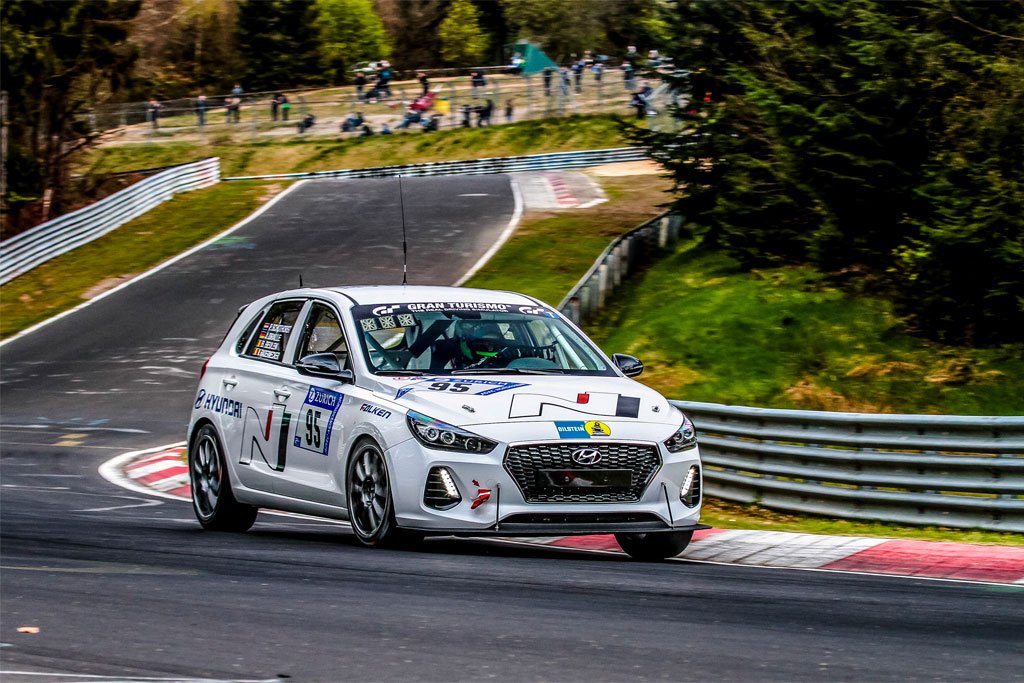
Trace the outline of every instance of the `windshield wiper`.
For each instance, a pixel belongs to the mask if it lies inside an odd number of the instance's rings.
[[[411,369],[413,370],[393,369],[380,369],[372,371],[375,375],[386,376],[422,376],[430,374],[437,374],[435,373],[431,373],[421,370]]]
[[[451,370],[446,374],[457,375],[483,375],[492,374],[496,375],[505,374],[522,374],[535,375],[564,374],[565,370],[560,368],[507,368],[468,368]]]

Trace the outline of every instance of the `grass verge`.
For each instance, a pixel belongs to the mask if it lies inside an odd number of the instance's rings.
[[[212,135],[205,141],[157,141],[134,144],[113,144],[101,146],[84,158],[81,172],[98,174],[182,164],[209,157],[220,157],[223,176],[259,175],[391,165],[607,148],[625,146],[619,117],[608,115],[577,115],[569,117],[531,120],[485,128],[448,129],[430,133],[414,132],[364,138],[296,137],[242,142],[225,135]]]
[[[791,514],[771,510],[755,505],[745,505],[706,497],[701,510],[701,522],[718,528],[767,530],[819,534],[892,538],[1001,545],[1024,545],[1024,535],[1017,533],[959,529],[933,526],[924,527]]]
[[[225,183],[180,195],[103,237],[42,265],[0,287],[0,337],[4,338],[73,307],[143,272],[234,225],[285,188],[289,183],[279,181]]]
[[[657,175],[635,175],[602,178],[601,183],[609,201],[590,208],[556,212],[531,212],[524,217],[513,236],[504,246],[465,286],[519,291],[537,298],[553,306],[558,304],[614,238],[662,212],[658,205],[668,200],[669,181]]]

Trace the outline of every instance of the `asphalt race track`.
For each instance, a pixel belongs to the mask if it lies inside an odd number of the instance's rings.
[[[417,551],[368,550],[358,547],[346,526],[312,519],[264,515],[245,536],[200,531],[189,504],[141,495],[111,485],[96,473],[100,463],[124,451],[181,441],[199,366],[225,331],[239,305],[266,293],[298,284],[300,270],[307,284],[400,283],[401,250],[395,180],[307,182],[243,228],[212,246],[0,349],[3,372],[0,475],[0,677],[4,682],[157,679],[342,681],[347,680],[926,680],[1020,680],[1024,674],[1024,590],[1005,586],[679,562],[640,565],[618,556],[488,541],[433,539]],[[411,283],[452,283],[467,270],[507,226],[515,206],[506,176],[405,179]]]

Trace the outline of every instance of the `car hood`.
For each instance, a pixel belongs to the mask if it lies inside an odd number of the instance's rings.
[[[378,394],[381,398],[457,426],[468,426],[500,423],[513,425],[531,422],[568,423],[564,430],[578,429],[577,423],[603,422],[661,424],[677,428],[681,419],[680,413],[660,394],[633,380],[619,377],[524,375],[460,376],[438,375],[427,377],[378,378]]]

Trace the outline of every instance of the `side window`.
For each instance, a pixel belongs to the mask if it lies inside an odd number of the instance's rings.
[[[311,308],[298,349],[297,358],[317,353],[334,353],[338,355],[340,361],[344,366],[348,353],[347,346],[339,319],[333,309],[321,303],[314,303]]]
[[[250,339],[243,355],[272,361],[281,362],[283,354],[293,331],[296,320],[304,305],[304,300],[292,300],[275,303],[271,306]]]
[[[257,325],[260,321],[262,317],[262,314],[255,316],[245,329],[236,342],[235,347],[235,352],[238,354],[242,354],[246,346],[246,343],[252,335]]]

